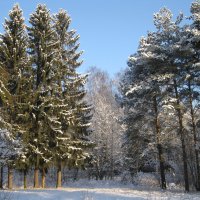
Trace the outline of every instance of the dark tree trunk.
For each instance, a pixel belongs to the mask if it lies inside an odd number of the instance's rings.
[[[160,167],[160,173],[161,183],[161,187],[162,189],[166,189],[166,181],[165,176],[164,161],[163,152],[161,143],[160,138],[160,126],[158,116],[158,106],[156,96],[154,96],[154,103],[155,119],[156,134],[157,148],[158,152],[158,156]]]
[[[158,156],[160,164],[160,169],[161,183],[161,187],[162,189],[166,189],[166,182],[165,175],[164,162],[163,153],[162,149],[163,149],[161,144],[157,144],[158,154]]]
[[[24,189],[27,189],[27,169],[24,169]]]
[[[3,189],[3,165],[1,165],[0,169],[1,167],[0,178],[0,189]]]
[[[177,87],[177,83],[175,79],[174,82],[174,86],[176,98],[177,103],[176,101],[177,106],[176,109],[178,115],[179,127],[179,133],[181,138],[182,152],[182,157],[184,170],[184,174],[185,190],[187,192],[189,192],[189,181],[188,174],[187,157],[186,150],[185,139],[183,127],[182,114],[180,106],[180,102],[179,95]]]
[[[197,140],[196,127],[195,120],[194,111],[192,103],[193,101],[191,87],[191,83],[189,79],[188,84],[189,95],[190,111],[191,115],[192,127],[192,132],[194,140],[194,144],[195,158],[196,162],[197,176],[196,187],[197,191],[200,191],[200,173],[199,158],[197,146]]]
[[[46,172],[44,166],[42,169],[42,188],[45,188],[46,184]]]
[[[36,162],[34,172],[34,188],[39,188],[39,159],[37,154],[36,157]]]
[[[57,181],[56,186],[57,188],[62,187],[62,162],[60,161],[58,161],[57,172]]]
[[[78,180],[78,176],[79,170],[78,168],[75,168],[74,177],[74,181]]]
[[[8,167],[8,188],[10,191],[13,187],[13,170],[9,165]]]

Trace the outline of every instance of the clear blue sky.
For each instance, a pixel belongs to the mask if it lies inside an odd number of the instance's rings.
[[[53,14],[61,8],[67,10],[72,19],[71,28],[76,29],[78,34],[80,34],[80,49],[85,51],[82,57],[84,63],[79,71],[85,72],[88,67],[95,66],[107,71],[112,75],[125,68],[128,56],[136,51],[140,37],[146,35],[148,30],[154,30],[153,21],[153,13],[157,12],[161,7],[165,6],[171,10],[175,16],[181,11],[188,16],[190,15],[190,6],[193,1],[191,0],[20,0],[16,1],[12,0],[0,0],[0,19],[1,25],[4,21],[4,18],[8,16],[8,12],[17,1],[23,10],[26,21],[29,16],[29,14],[33,12],[39,3],[46,4]],[[2,33],[2,26],[0,30]]]

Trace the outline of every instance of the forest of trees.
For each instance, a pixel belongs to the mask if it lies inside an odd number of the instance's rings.
[[[8,190],[13,188],[13,177],[17,170],[24,173],[24,188],[27,188],[27,176],[31,170],[33,174],[33,188],[45,187],[45,180],[51,167],[56,169],[56,187],[62,187],[63,168],[86,171],[89,178],[100,180],[105,178],[114,179],[117,175],[123,179],[126,173],[132,181],[138,172],[151,173],[159,180],[161,189],[166,189],[171,179],[175,182],[184,186],[187,193],[191,188],[200,191],[200,140],[199,136],[200,124],[200,1],[195,1],[190,8],[191,16],[186,18],[181,12],[175,19],[169,9],[163,8],[154,15],[155,30],[148,32],[146,36],[140,39],[137,51],[128,57],[128,67],[111,79],[107,73],[95,67],[91,67],[86,75],[78,74],[77,69],[82,64],[81,57],[82,51],[79,50],[79,37],[74,30],[70,30],[71,19],[66,11],[61,10],[56,14],[52,15],[45,5],[38,5],[35,12],[30,15],[29,26],[25,25],[22,11],[18,5],[14,6],[4,24],[4,33],[0,35],[0,163],[1,167],[0,180],[0,189],[4,186],[3,174],[6,167],[8,176],[7,181]]]
[[[61,176],[62,166],[84,166],[84,162],[89,158],[89,154],[85,150],[94,144],[88,140],[90,113],[91,108],[84,100],[85,93],[84,85],[86,80],[86,76],[78,74],[76,70],[83,62],[78,60],[82,53],[78,51],[79,44],[78,41],[79,37],[74,30],[69,30],[71,20],[67,13],[63,10],[52,16],[46,6],[42,5],[38,5],[37,9],[30,17],[29,22],[30,26],[25,26],[21,8],[16,4],[8,15],[10,19],[6,20],[4,25],[5,33],[1,35],[0,46],[1,91],[1,147],[3,147],[1,154],[1,169],[6,165],[8,168],[8,188],[12,189],[13,169],[24,170],[24,187],[27,187],[26,175],[29,169],[34,169],[34,187],[39,188],[39,170],[42,174],[42,187],[45,187],[45,178],[47,170],[52,164],[57,167],[57,181],[56,186],[61,188]]]
[[[166,187],[166,172],[173,172],[182,176],[185,184],[185,190],[189,192],[189,186],[194,185],[196,190],[200,191],[199,142],[199,98],[200,76],[199,72],[200,62],[199,64],[200,53],[199,49],[200,45],[200,2],[194,2],[191,7],[191,12],[190,23],[186,24],[182,12],[173,22],[173,15],[168,9],[162,8],[159,13],[154,14],[154,23],[156,30],[153,32],[148,32],[147,36],[141,38],[137,52],[129,57],[128,66],[129,66],[122,79],[121,85],[122,99],[125,115],[124,122],[126,125],[126,133],[125,145],[127,149],[128,165],[131,170],[136,170],[140,169],[147,170],[154,170],[157,166],[160,174],[161,186],[164,190]]]

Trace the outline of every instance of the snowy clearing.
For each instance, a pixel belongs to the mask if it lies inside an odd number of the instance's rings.
[[[145,191],[133,189],[119,188],[110,188],[106,189],[100,188],[91,189],[87,188],[65,188],[61,189],[57,189],[59,190],[54,189],[38,190],[18,190],[11,192],[5,191],[7,192],[1,192],[1,199],[12,200],[10,199],[17,200],[48,200],[46,199],[53,200],[151,200],[149,199],[156,200],[167,200],[171,199],[190,200],[188,199],[194,200],[198,200],[200,199],[200,195],[198,194],[190,194],[170,192],[169,191],[165,192],[159,191]],[[6,198],[3,197],[8,197]]]
[[[11,191],[0,191],[0,199],[3,200],[63,200],[168,200],[172,199],[177,200],[200,200],[200,193],[193,193],[185,194],[182,190],[178,190],[170,189],[172,190],[163,191],[157,188],[152,188],[144,186],[135,186],[131,184],[123,184],[119,182],[115,181],[108,181],[102,180],[104,181],[86,180],[81,180],[77,181],[69,181],[64,187],[59,189],[52,188],[44,189],[26,189],[28,190],[19,189]]]

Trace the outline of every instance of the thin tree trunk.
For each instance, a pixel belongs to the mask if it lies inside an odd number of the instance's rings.
[[[57,172],[57,181],[56,186],[57,188],[62,187],[62,162],[60,161],[58,161]]]
[[[42,188],[45,188],[46,184],[46,174],[44,166],[42,169]]]
[[[0,179],[0,189],[3,189],[3,165],[1,165]]]
[[[191,90],[191,83],[189,79],[188,83],[189,97],[190,109],[192,124],[192,131],[194,140],[194,144],[195,158],[196,162],[197,176],[196,187],[197,191],[200,191],[200,173],[199,158],[197,146],[197,140],[196,127],[195,120],[194,111],[192,103],[193,102]]]
[[[39,188],[39,159],[37,154],[36,157],[36,162],[34,172],[34,188]]]
[[[184,170],[184,174],[185,190],[187,192],[189,192],[189,182],[188,173],[187,158],[186,149],[184,133],[183,128],[182,114],[180,106],[180,101],[177,87],[177,83],[175,79],[174,81],[174,86],[176,98],[177,107],[176,110],[178,115],[179,125],[179,131],[181,139],[182,149],[182,157]]]
[[[112,139],[111,143],[112,141],[111,146],[111,173],[110,176],[112,181],[114,177],[114,157],[113,159],[114,155],[114,135],[113,137],[114,133],[113,128],[112,130]]]
[[[24,189],[28,188],[27,187],[27,171],[28,170],[24,169]]]
[[[13,187],[13,170],[9,165],[8,167],[8,188],[10,191]]]
[[[162,189],[166,189],[166,183],[165,174],[164,163],[164,159],[163,154],[162,147],[160,139],[160,126],[158,116],[158,108],[156,96],[154,96],[154,104],[155,118],[156,134],[157,148],[158,152],[158,156],[160,167],[160,171],[161,183],[161,187]]]

